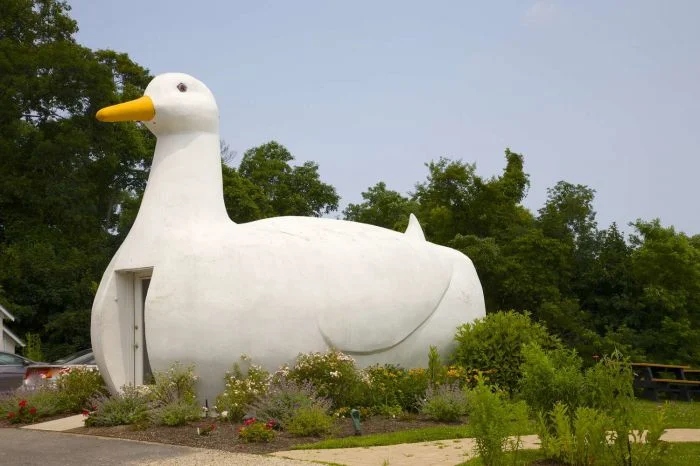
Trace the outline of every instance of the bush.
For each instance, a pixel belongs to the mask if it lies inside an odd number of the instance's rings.
[[[34,407],[36,411],[34,420],[59,414],[67,413],[66,406],[65,397],[53,387],[43,387],[34,391],[22,393],[9,393],[4,395],[0,400],[0,417],[6,417],[11,412],[16,410],[20,401],[25,400],[30,407]]]
[[[284,429],[289,421],[299,409],[303,408],[318,407],[327,412],[331,406],[331,402],[328,400],[319,396],[313,386],[308,382],[300,384],[292,382],[282,378],[272,383],[269,388],[266,394],[261,397],[255,402],[249,406],[248,411],[252,413],[258,418],[266,421],[275,420]]]
[[[453,355],[453,362],[467,369],[477,369],[483,372],[490,372],[489,381],[512,394],[517,388],[521,374],[520,369],[523,359],[521,352],[523,345],[530,343],[536,343],[546,349],[554,348],[560,346],[558,340],[549,334],[544,326],[532,321],[528,313],[521,314],[514,311],[492,313],[483,318],[459,327],[456,336],[457,346]]]
[[[224,392],[217,396],[215,408],[219,413],[223,412],[227,412],[227,418],[234,421],[239,421],[247,414],[246,409],[266,393],[271,379],[270,374],[259,366],[250,363],[246,356],[242,356],[241,360],[249,365],[245,374],[237,363],[233,366],[232,370],[225,375],[225,387]]]
[[[414,412],[418,412],[420,403],[429,383],[428,373],[423,369],[417,369],[407,370],[395,365],[387,364],[382,366],[376,365],[364,369],[363,373],[367,386],[363,404],[386,411],[387,407],[399,407],[400,410]]]
[[[553,409],[556,402],[562,402],[571,410],[578,408],[584,401],[584,376],[582,370],[582,360],[574,350],[560,348],[548,351],[543,349],[538,344],[527,344],[522,348],[524,361],[521,367],[522,377],[519,387],[520,396],[526,401],[533,413],[549,412]]]
[[[477,452],[485,466],[499,466],[505,463],[505,451],[517,452],[520,446],[519,434],[514,440],[510,440],[510,434],[513,430],[520,431],[527,420],[527,405],[523,402],[513,402],[508,399],[503,392],[494,392],[485,382],[484,377],[478,376],[475,388],[467,390],[467,394],[469,414],[469,422],[473,429]]]
[[[332,432],[334,422],[332,417],[322,408],[317,406],[312,406],[308,407],[303,407],[295,411],[294,415],[292,416],[287,424],[286,429],[290,434],[297,436],[319,436],[328,434]]]
[[[446,384],[434,387],[432,386],[427,389],[425,397],[420,406],[420,412],[427,415],[432,419],[443,422],[453,422],[458,420],[463,416],[467,414],[468,406],[467,400],[464,393],[457,384]]]
[[[658,464],[666,449],[666,444],[660,440],[665,425],[664,410],[660,411],[657,416],[639,419],[635,412],[633,385],[633,372],[628,360],[620,352],[614,352],[587,370],[583,376],[583,394],[580,398],[581,406],[574,409],[573,420],[569,413],[572,409],[563,402],[556,402],[550,412],[539,414],[539,432],[543,449],[547,455],[573,465],[614,464],[629,466]],[[639,441],[639,432],[646,432],[645,442]]]
[[[151,397],[158,405],[166,405],[172,403],[187,402],[192,404],[196,402],[196,385],[198,378],[194,373],[194,366],[184,366],[177,362],[170,367],[168,371],[154,373],[154,384],[150,390]]]
[[[154,418],[155,423],[157,424],[169,426],[178,426],[187,424],[188,422],[198,420],[201,416],[201,411],[198,405],[194,402],[181,400],[182,401],[175,401],[162,406],[155,411]]]
[[[72,412],[79,412],[86,407],[90,399],[99,394],[107,394],[107,390],[102,377],[98,370],[90,367],[70,367],[62,370],[60,375],[56,380],[56,397],[57,409],[61,411]]]
[[[599,464],[605,464],[605,458],[607,454],[607,429],[611,422],[610,418],[602,412],[592,408],[580,407],[576,409],[574,419],[570,418],[569,411],[564,403],[557,402],[549,413],[549,419],[540,413],[538,420],[538,433],[541,443],[541,449],[547,458],[555,459],[569,465],[584,466]]]
[[[108,397],[104,395],[99,395],[91,400],[93,409],[88,415],[85,421],[85,425],[89,427],[94,426],[134,425],[140,427],[148,423],[150,419],[149,411],[151,410],[150,397],[137,387],[129,386],[125,386],[119,394]]]
[[[38,418],[38,412],[36,407],[32,405],[25,399],[21,399],[17,401],[16,405],[7,411],[6,418],[10,423],[32,423]]]
[[[238,431],[238,435],[241,440],[246,443],[266,443],[271,441],[275,438],[276,434],[271,423],[265,423],[257,421],[254,417],[246,421],[243,426],[240,427]]]
[[[282,367],[281,373],[290,380],[299,383],[311,383],[316,389],[319,396],[331,400],[334,408],[359,405],[365,404],[363,398],[363,392],[365,388],[355,362],[352,358],[337,350],[332,350],[325,353],[316,353],[299,354],[293,368]]]

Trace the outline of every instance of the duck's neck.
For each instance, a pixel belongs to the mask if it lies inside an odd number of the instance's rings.
[[[227,215],[223,198],[222,175],[219,138],[217,133],[191,133],[160,136],[157,142],[150,174],[136,221],[141,227],[152,228],[181,228],[187,225],[199,225],[220,222],[230,222]]]

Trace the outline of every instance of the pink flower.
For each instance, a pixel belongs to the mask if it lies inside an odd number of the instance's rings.
[[[248,426],[256,422],[256,419],[254,418],[250,418],[246,420],[245,419],[244,424],[246,426]]]
[[[86,417],[90,415],[90,411],[86,410],[88,409],[83,409],[82,411],[82,415]]]
[[[23,399],[24,400],[20,400],[18,404],[20,408],[22,408],[26,407],[27,403],[27,401]]]

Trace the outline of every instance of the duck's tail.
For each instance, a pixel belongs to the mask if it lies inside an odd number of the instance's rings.
[[[418,220],[412,212],[409,217],[409,221],[408,226],[404,234],[415,239],[425,241],[424,233],[420,224]]]

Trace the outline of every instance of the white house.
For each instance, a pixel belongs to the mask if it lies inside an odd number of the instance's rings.
[[[2,331],[2,346],[0,347],[0,351],[8,352],[14,354],[17,346],[24,347],[25,343],[20,339],[5,326],[5,320],[13,321],[15,320],[14,316],[7,311],[4,307],[0,305],[0,328]]]

